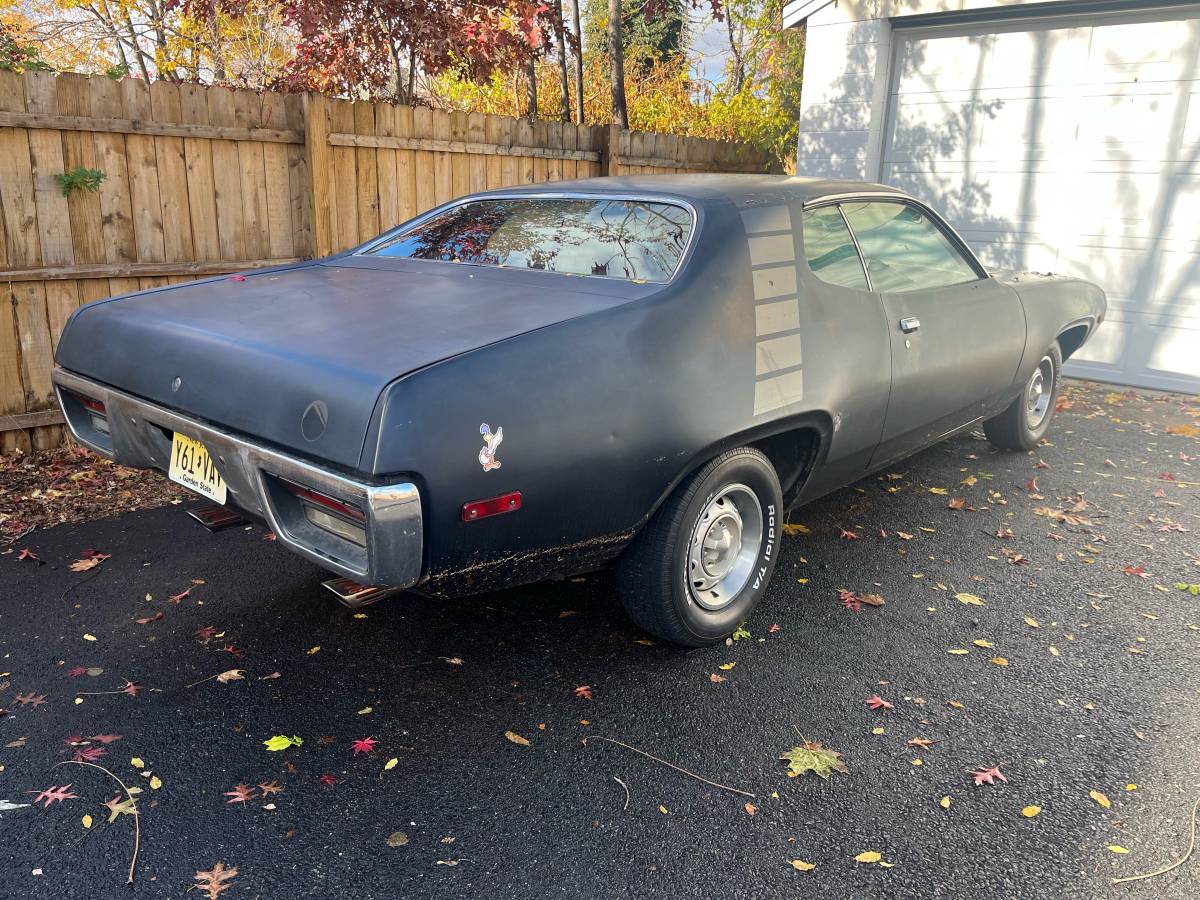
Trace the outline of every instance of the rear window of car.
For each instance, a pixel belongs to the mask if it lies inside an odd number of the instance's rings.
[[[392,236],[369,251],[373,255],[536,270],[646,282],[668,282],[678,266],[693,228],[693,216],[687,208],[667,203],[625,199],[593,198],[513,198],[469,201],[424,220]]]

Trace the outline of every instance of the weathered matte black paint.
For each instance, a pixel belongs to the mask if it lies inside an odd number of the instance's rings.
[[[801,503],[848,483],[900,453],[909,453],[1011,401],[1057,333],[1081,322],[1091,331],[1105,308],[1102,291],[1083,281],[1022,276],[992,278],[943,291],[955,337],[910,352],[892,320],[907,301],[821,283],[804,264],[801,223],[803,205],[837,195],[906,195],[885,186],[782,177],[713,175],[611,178],[520,187],[492,195],[613,194],[687,203],[697,211],[694,237],[675,279],[666,285],[350,254],[236,280],[214,279],[92,304],[71,318],[56,359],[65,368],[370,480],[412,479],[421,489],[426,527],[425,588],[448,592],[510,583],[594,565],[619,553],[676,483],[716,453],[790,428],[809,427],[820,440],[818,465],[799,493]],[[803,401],[755,417],[755,298],[742,210],[783,204],[790,210],[799,294],[804,381]],[[463,503],[518,490],[524,498],[520,512],[462,523]],[[499,469],[484,472],[478,461],[481,422],[504,430]],[[316,439],[301,424],[314,400],[328,407],[328,425]],[[895,391],[921,391],[928,403],[897,402]],[[943,375],[940,382],[920,366],[923,355]]]

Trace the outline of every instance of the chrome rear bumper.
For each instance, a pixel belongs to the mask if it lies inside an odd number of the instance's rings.
[[[423,509],[417,487],[412,482],[378,485],[357,481],[205,424],[55,366],[53,379],[65,419],[75,439],[99,454],[131,467],[168,469],[174,431],[202,441],[227,484],[229,502],[266,523],[285,546],[322,566],[364,584],[392,588],[409,588],[420,580],[423,564]],[[284,479],[357,506],[365,512],[365,547],[313,526],[274,481]],[[104,403],[108,434],[94,427],[92,414],[75,399],[76,394]]]

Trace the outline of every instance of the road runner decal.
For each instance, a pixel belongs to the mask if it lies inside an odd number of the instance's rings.
[[[480,425],[480,435],[484,438],[485,446],[480,450],[478,458],[483,470],[487,472],[501,467],[501,462],[495,459],[495,453],[503,438],[503,427],[498,427],[494,435],[486,422]]]

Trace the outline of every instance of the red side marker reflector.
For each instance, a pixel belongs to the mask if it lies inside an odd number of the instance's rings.
[[[462,521],[469,522],[483,518],[517,510],[521,507],[522,497],[521,493],[517,491],[493,498],[475,501],[465,504],[462,510]]]

